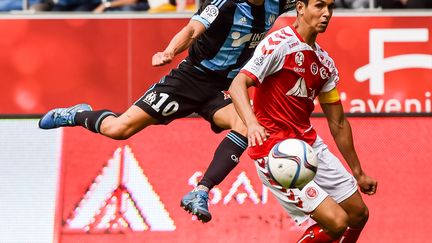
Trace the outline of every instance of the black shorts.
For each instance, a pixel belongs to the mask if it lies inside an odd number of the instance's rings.
[[[224,130],[213,123],[213,116],[215,112],[231,103],[231,99],[226,91],[229,87],[231,80],[220,80],[197,68],[192,65],[187,61],[183,61],[178,68],[174,69],[167,75],[162,78],[159,82],[154,84],[147,90],[145,94],[134,103],[154,118],[158,120],[158,124],[167,124],[176,119],[188,116],[193,113],[197,113],[211,123],[211,127],[214,132],[218,133]]]

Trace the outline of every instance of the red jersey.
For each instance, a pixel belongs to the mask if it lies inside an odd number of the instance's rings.
[[[339,79],[337,70],[332,59],[316,43],[314,48],[305,43],[294,27],[285,27],[267,36],[258,46],[253,56],[241,71],[253,79],[257,86],[253,100],[253,108],[259,122],[270,134],[269,139],[261,146],[251,147],[248,152],[250,157],[254,159],[265,157],[276,143],[288,138],[297,138],[303,140],[312,145],[316,139],[317,135],[310,122],[310,116],[314,109],[314,101],[320,92],[327,92],[334,89]]]

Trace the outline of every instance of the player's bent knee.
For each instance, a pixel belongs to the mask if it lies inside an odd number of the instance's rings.
[[[341,215],[338,215],[338,217],[334,218],[333,222],[329,225],[327,229],[329,235],[336,239],[341,237],[348,227],[348,215],[345,214]]]
[[[354,214],[350,215],[350,227],[361,228],[365,226],[369,218],[369,211],[367,207],[366,206],[362,208],[361,209],[361,210],[356,211]]]
[[[233,118],[233,123],[232,121],[231,129],[245,136],[247,135],[247,128],[241,119],[237,116],[236,118]]]

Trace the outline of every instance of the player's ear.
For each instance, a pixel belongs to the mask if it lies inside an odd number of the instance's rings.
[[[303,1],[299,1],[299,0],[296,3],[296,10],[298,15],[302,15],[304,14],[304,10],[306,6],[304,2]]]

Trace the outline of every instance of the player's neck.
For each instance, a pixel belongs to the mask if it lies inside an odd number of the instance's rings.
[[[318,33],[314,31],[314,29],[306,24],[302,23],[297,20],[296,20],[293,25],[296,30],[301,37],[303,38],[304,42],[310,46],[315,49],[315,44]]]
[[[248,0],[248,2],[254,5],[259,6],[263,5],[264,4],[264,0]]]

